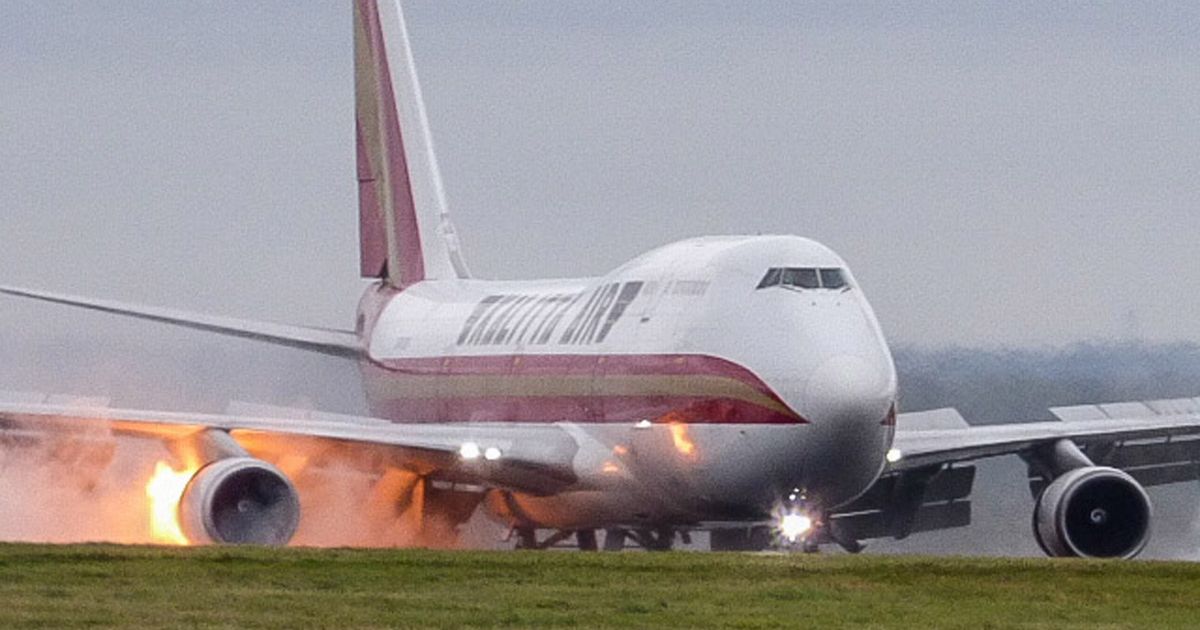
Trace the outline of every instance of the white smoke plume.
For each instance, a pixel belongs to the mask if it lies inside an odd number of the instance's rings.
[[[152,543],[145,487],[156,461],[167,456],[159,444],[141,440],[102,440],[96,435],[69,435],[39,444],[7,445],[0,454],[4,461],[0,473],[0,539],[6,541],[60,543],[91,542]]]

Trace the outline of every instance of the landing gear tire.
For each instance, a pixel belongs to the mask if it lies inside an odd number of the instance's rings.
[[[581,530],[576,531],[576,540],[578,547],[581,551],[586,551],[593,552],[598,551],[598,544],[596,531],[591,529]]]
[[[829,537],[845,551],[851,554],[860,554],[865,549],[865,545],[853,538],[845,535],[838,527],[836,521],[831,523],[827,527]]]
[[[625,548],[625,543],[628,533],[625,529],[613,528],[605,530],[604,551],[621,551]]]
[[[537,540],[536,530],[533,528],[518,528],[516,531],[517,538],[516,549],[521,550],[537,550],[541,548]]]
[[[638,530],[634,533],[635,540],[647,551],[670,551],[673,547],[675,535],[675,531],[669,528],[659,528],[652,530],[648,529]]]

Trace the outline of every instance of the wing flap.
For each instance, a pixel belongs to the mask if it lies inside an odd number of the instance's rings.
[[[1190,438],[1165,442],[1147,443],[1127,443],[1115,446],[1111,454],[1098,460],[1104,464],[1123,469],[1142,468],[1156,466],[1180,464],[1200,464],[1200,439]]]
[[[969,428],[969,424],[957,410],[952,408],[946,408],[927,411],[903,413],[898,416],[897,423],[904,432],[942,430],[952,430]]]
[[[831,515],[837,536],[857,540],[890,537],[900,539],[917,532],[970,525],[970,503],[968,499],[972,491],[975,477],[975,466],[951,466],[895,472],[883,476],[862,496],[850,504],[840,508]]]
[[[1168,465],[1126,470],[1129,474],[1145,487],[1150,487],[1200,480],[1200,472],[1195,464],[1173,464]]]
[[[1095,404],[1055,407],[1049,411],[1060,420],[1067,422],[1113,419],[1144,418],[1153,416],[1192,415],[1200,414],[1200,398],[1178,398],[1169,399],[1103,404]]]
[[[838,509],[838,513],[852,513],[872,511],[886,511],[894,508],[898,498],[910,492],[909,488],[919,491],[921,503],[937,503],[967,499],[971,493],[975,476],[975,468],[971,466],[961,466],[937,470],[933,473],[922,474],[913,472],[897,473],[882,476],[866,493],[851,503]],[[915,485],[913,477],[921,477]]]
[[[833,525],[840,537],[857,541],[884,538],[904,538],[911,534],[969,526],[971,522],[971,504],[967,501],[922,506],[915,515],[911,524],[902,529],[884,511],[833,517]]]

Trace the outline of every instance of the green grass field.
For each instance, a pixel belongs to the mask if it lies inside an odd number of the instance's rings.
[[[1147,628],[1200,626],[1200,564],[1168,563],[675,553],[592,554],[548,552],[327,551],[220,548],[170,550],[106,546],[42,546],[0,545],[0,627],[130,626],[135,627],[613,627],[774,627]]]

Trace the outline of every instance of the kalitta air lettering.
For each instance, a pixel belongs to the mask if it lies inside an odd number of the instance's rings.
[[[458,346],[535,345],[546,345],[554,342],[560,345],[582,345],[602,343],[641,292],[644,282],[634,282],[604,284],[589,292],[545,294],[509,294],[489,295],[481,300],[464,323],[456,342]],[[557,333],[565,321],[566,327],[562,334]]]

